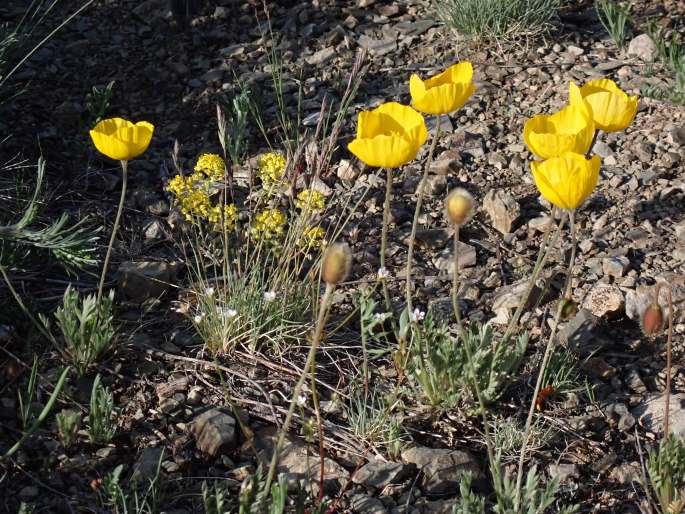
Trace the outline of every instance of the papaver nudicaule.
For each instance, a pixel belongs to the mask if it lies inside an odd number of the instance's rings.
[[[423,80],[416,73],[410,76],[410,92],[412,99],[412,106],[423,113],[438,115],[450,113],[462,107],[475,90],[472,80],[473,76],[473,68],[470,62],[466,61],[454,65],[436,76]]]
[[[570,82],[569,100],[570,104],[580,106],[584,104],[590,108],[596,127],[607,132],[614,132],[623,130],[628,127],[635,117],[637,110],[638,96],[629,96],[623,91],[611,79],[600,79],[591,81],[579,87],[574,83]]]
[[[152,137],[154,129],[153,125],[144,121],[134,123],[121,118],[113,118],[100,121],[89,133],[96,148],[99,152],[112,159],[122,161],[131,160],[145,152],[148,147]]]
[[[559,156],[541,162],[537,161],[531,162],[531,168],[535,183],[543,197],[556,206],[563,209],[572,210],[576,209],[584,202],[594,189],[598,180],[600,164],[600,158],[596,155],[588,160],[582,155],[571,152],[567,152]]]
[[[376,167],[395,168],[399,167],[414,159],[419,149],[427,139],[427,131],[424,119],[417,111],[410,107],[394,102],[388,102],[370,111],[359,112],[356,138],[348,144],[348,148],[351,152],[367,165]]]
[[[570,105],[551,115],[539,114],[527,121],[524,127],[524,139],[531,152],[541,159],[547,159],[559,156],[566,152],[573,152],[581,154],[587,153],[592,143],[595,130],[595,126],[588,109],[578,106]]]

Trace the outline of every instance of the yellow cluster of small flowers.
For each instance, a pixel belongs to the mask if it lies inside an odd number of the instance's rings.
[[[320,227],[316,226],[311,226],[304,229],[302,235],[298,241],[298,246],[306,251],[313,250],[311,249],[320,248],[323,244],[323,239],[325,234],[324,230]]]
[[[282,179],[285,169],[286,161],[283,155],[277,152],[269,152],[262,155],[258,158],[258,175],[264,184],[273,184],[278,182]]]
[[[227,229],[232,229],[235,225],[237,218],[237,210],[235,204],[226,204],[224,207],[224,222]],[[222,221],[221,216],[221,209],[220,205],[216,205],[211,208],[208,214],[207,218],[209,222],[217,224],[221,224]]]
[[[267,240],[273,239],[282,235],[287,221],[285,216],[279,209],[266,209],[255,217],[252,228],[252,233],[256,236],[261,237]]]
[[[194,171],[205,174],[210,179],[214,181],[223,181],[225,173],[225,162],[223,158],[217,154],[204,153],[200,155],[194,169]]]
[[[211,197],[211,181],[222,179],[224,172],[224,160],[216,154],[202,154],[198,160],[194,173],[187,176],[177,175],[170,179],[166,189],[176,197],[181,211],[187,221],[193,221],[197,219],[203,219],[215,224],[221,224],[221,206],[212,204]],[[228,229],[234,228],[237,217],[237,210],[234,204],[224,206],[224,220]]]
[[[176,196],[180,206],[181,211],[186,219],[191,222],[194,217],[207,218],[211,209],[211,201],[209,195],[208,187],[205,183],[201,174],[196,173],[189,176],[177,175],[170,180],[167,185],[167,190]]]
[[[315,212],[324,210],[325,202],[323,194],[318,191],[310,189],[305,189],[298,194],[295,203],[296,207],[304,211]]]

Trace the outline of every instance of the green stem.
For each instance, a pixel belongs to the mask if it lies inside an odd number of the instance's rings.
[[[519,458],[516,486],[516,505],[520,505],[522,478],[523,480],[523,467],[528,443],[530,438],[533,415],[535,411],[536,401],[540,390],[547,366],[553,350],[556,333],[561,317],[566,297],[569,295],[571,287],[573,270],[576,256],[575,211],[569,211],[569,220],[572,248],[563,294],[558,303],[551,332],[546,346],[541,365],[537,378],[535,387],[526,422],[524,433],[524,437]]]
[[[275,475],[277,465],[294,412],[298,399],[307,376],[315,360],[315,356],[322,337],[325,321],[332,295],[335,288],[334,284],[327,284],[322,300],[321,307],[319,311],[310,349],[303,372],[295,386],[289,408],[283,423],[279,436],[270,464],[264,489],[265,491],[269,491]]]
[[[120,161],[122,169],[122,185],[120,198],[112,232],[105,257],[102,273],[100,279],[97,296],[97,303],[99,304],[103,293],[104,285],[113,246],[119,225],[123,209],[127,185],[127,177],[128,161],[123,160]]]
[[[388,232],[390,215],[390,204],[392,196],[392,183],[393,177],[391,168],[386,168],[386,187],[384,203],[382,233],[381,243],[380,266],[385,273],[387,271],[386,264],[386,259]],[[388,312],[392,312],[392,305],[386,277],[382,277],[381,281],[385,303],[386,311]]]
[[[416,233],[418,225],[418,219],[420,215],[423,202],[424,193],[429,170],[433,160],[433,156],[437,141],[440,135],[441,123],[441,116],[438,115],[434,136],[430,147],[428,156],[421,181],[420,181],[417,193],[417,203],[415,209],[408,246],[406,273],[406,304],[408,312],[411,315],[413,309],[412,302],[412,282],[411,278],[413,257]]]

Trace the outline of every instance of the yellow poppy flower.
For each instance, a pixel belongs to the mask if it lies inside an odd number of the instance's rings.
[[[394,102],[388,102],[371,111],[359,112],[356,138],[348,144],[348,149],[363,162],[370,166],[392,168],[397,168],[415,158],[420,147],[427,140],[427,131],[423,117],[411,107]]]
[[[98,151],[111,159],[123,161],[131,160],[145,152],[149,145],[154,131],[154,126],[147,122],[134,123],[121,118],[113,118],[100,121],[89,133]]]
[[[581,105],[586,104],[590,108],[596,127],[607,132],[623,131],[632,121],[636,115],[638,96],[629,96],[616,85],[612,80],[606,79],[592,80],[579,88],[574,82],[570,82],[570,90],[569,99],[571,105]]]
[[[594,189],[598,180],[600,164],[600,158],[596,155],[587,161],[583,155],[571,152],[567,152],[559,156],[541,162],[537,161],[531,162],[532,172],[536,185],[543,197],[559,208],[571,210],[575,209],[581,205]]]
[[[410,92],[412,99],[412,106],[421,112],[438,115],[452,112],[462,107],[475,90],[472,80],[473,74],[473,68],[470,62],[466,61],[454,65],[443,72],[424,81],[417,75],[413,74],[410,78]]]
[[[595,130],[594,123],[587,109],[573,105],[569,105],[552,115],[538,115],[527,121],[524,127],[524,139],[531,152],[541,159],[547,159],[559,156],[566,152],[573,152],[581,154],[587,153],[592,143]]]

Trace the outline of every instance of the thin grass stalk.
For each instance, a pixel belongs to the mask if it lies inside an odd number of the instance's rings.
[[[575,211],[569,211],[569,224],[572,248],[563,294],[558,304],[549,338],[545,350],[536,381],[535,387],[526,422],[524,433],[524,437],[519,458],[516,485],[516,490],[515,505],[517,509],[520,504],[521,494],[521,488],[523,476],[523,468],[527,447],[531,433],[532,421],[535,410],[536,402],[553,348],[556,334],[566,299],[570,292],[572,281],[573,270],[575,263],[576,252]]]
[[[122,169],[122,185],[120,197],[111,236],[109,241],[98,288],[97,299],[97,303],[100,304],[101,299],[113,246],[119,226],[125,200],[127,185],[127,178],[128,162],[127,160],[120,161]]]
[[[335,284],[327,284],[322,299],[322,304],[318,314],[311,346],[303,372],[295,386],[289,408],[281,428],[280,434],[276,444],[266,479],[264,490],[268,492],[275,476],[276,469],[285,440],[286,435],[290,425],[303,385],[312,366],[315,361],[315,356],[322,337],[324,327],[332,296],[335,289]],[[267,501],[265,497],[263,501]]]
[[[418,225],[418,219],[420,215],[423,202],[424,193],[429,170],[433,160],[433,156],[437,141],[440,135],[441,125],[441,115],[438,115],[434,136],[430,147],[428,156],[421,181],[417,193],[417,202],[414,214],[408,247],[406,271],[406,306],[411,318],[413,308],[412,303],[412,290],[413,282],[411,278],[413,255],[416,233]]]
[[[537,259],[532,272],[526,292],[522,297],[506,329],[503,338],[500,340],[505,343],[511,336],[520,318],[538,279],[540,274],[544,267],[549,256],[550,250],[556,245],[559,235],[565,224],[565,217],[560,222],[556,227],[554,231],[548,231],[539,250]],[[552,212],[553,219],[557,211],[556,206]],[[552,239],[552,233],[554,236]]]
[[[37,320],[26,306],[18,293],[14,287],[3,265],[0,265],[0,271],[7,286],[16,302],[22,311],[43,336],[55,346],[63,357],[65,357],[64,353],[51,333],[47,331],[43,324]]]

